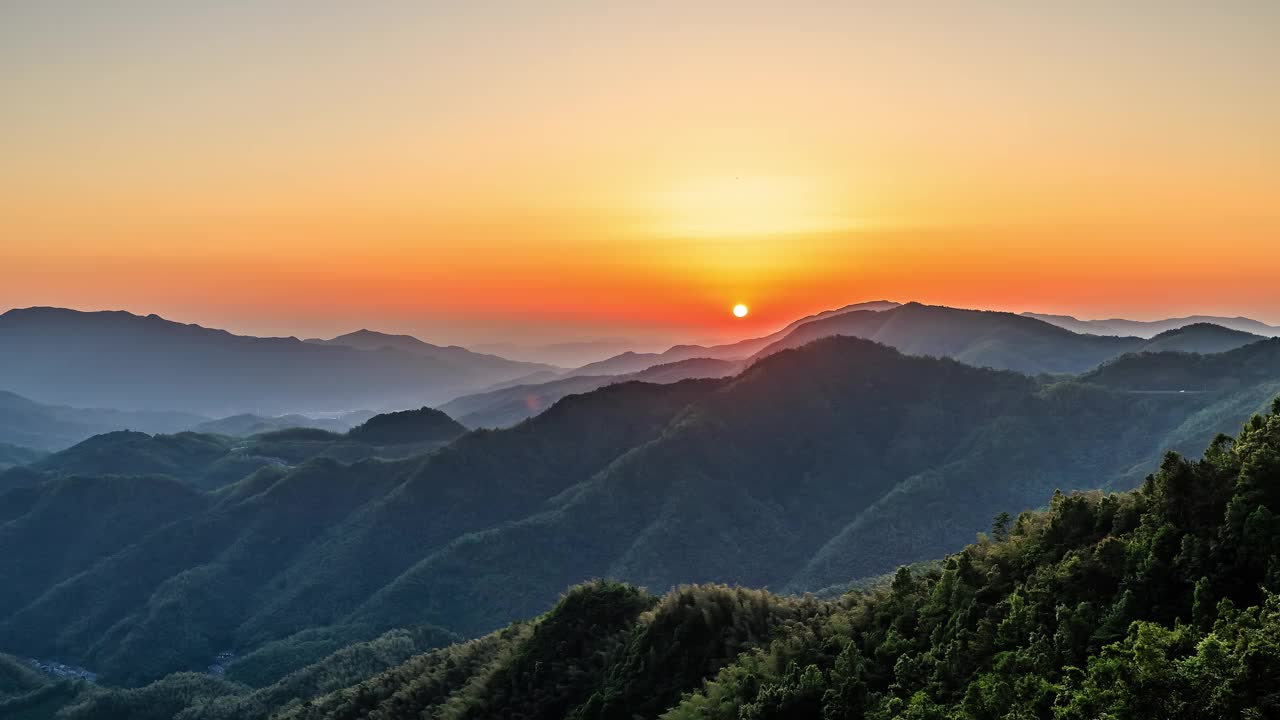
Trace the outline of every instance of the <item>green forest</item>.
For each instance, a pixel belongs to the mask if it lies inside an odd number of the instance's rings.
[[[1270,718],[1280,711],[1280,508],[1280,400],[1269,415],[1252,417],[1234,439],[1221,434],[1197,460],[1169,452],[1158,470],[1131,492],[1054,493],[1046,510],[998,515],[976,542],[936,562],[901,569],[870,586],[831,597],[789,596],[725,585],[688,585],[658,597],[631,585],[596,580],[570,588],[550,612],[483,636],[421,652],[443,638],[432,628],[398,630],[346,646],[312,664],[284,673],[264,657],[264,669],[238,678],[182,673],[133,689],[110,689],[72,681],[50,682],[13,658],[0,659],[0,708],[6,718],[58,717],[67,720],[266,718],[301,720],[444,718],[698,719],[921,719]]]

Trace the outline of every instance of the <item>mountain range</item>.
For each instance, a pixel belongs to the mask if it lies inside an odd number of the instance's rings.
[[[430,624],[379,632],[369,625],[309,631],[261,645],[241,656],[224,650],[208,673],[175,673],[138,688],[104,687],[69,678],[86,670],[0,654],[0,711],[15,719],[59,717],[65,720],[225,720],[236,717],[281,720],[398,720],[412,718],[508,718],[592,720],[786,718],[790,719],[1051,717],[1073,720],[1102,717],[1163,718],[1270,717],[1280,710],[1273,677],[1280,666],[1280,584],[1274,571],[1280,551],[1280,401],[1269,415],[1254,415],[1233,438],[1220,434],[1197,461],[1169,453],[1136,491],[1051,494],[1045,511],[999,512],[977,541],[950,554],[814,598],[712,584],[682,585],[657,597],[630,584],[599,580],[573,585],[544,611],[466,642]],[[199,602],[205,570],[169,587],[170,603],[151,609],[150,622],[172,614],[170,634],[149,646],[162,664],[202,635],[208,615],[243,605],[242,589],[222,587],[214,605]],[[130,518],[143,523],[201,501],[169,483],[137,488],[165,503],[145,503],[113,486],[90,482],[85,487],[99,506],[116,512],[131,504]],[[857,340],[818,342],[824,353],[788,351],[767,362],[813,372],[837,344],[890,358],[896,354]],[[706,507],[681,538],[688,558],[726,529],[717,512]],[[88,528],[66,528],[67,541],[98,534],[117,546],[130,542],[130,528],[104,523]],[[728,387],[686,382],[655,391],[671,400],[681,384],[703,398],[731,393]],[[912,359],[964,381],[984,373],[947,361]],[[997,373],[972,392],[1016,390],[1017,376]],[[111,629],[102,650],[137,639],[129,630]],[[84,545],[68,541],[62,562],[86,562]],[[73,495],[45,485],[30,507]],[[541,546],[518,554],[535,562],[553,547]],[[64,625],[50,629],[65,638],[77,631]],[[317,514],[333,513],[336,504],[310,507]],[[98,603],[119,603],[117,589]],[[279,537],[292,538],[296,529],[279,528]],[[1124,442],[1142,438],[1119,428]],[[55,576],[45,564],[31,569]]]
[[[40,450],[55,450],[64,448],[100,433],[131,428],[146,432],[173,432],[209,421],[206,417],[183,412],[163,411],[127,411],[47,405],[0,389],[0,442]]]
[[[357,410],[393,410],[440,404],[472,394],[538,385],[580,376],[635,375],[653,367],[697,359],[742,363],[735,370],[772,352],[836,333],[874,339],[909,353],[952,357],[970,364],[1029,373],[1079,373],[1126,352],[1155,348],[1214,353],[1260,338],[1254,335],[1215,330],[1201,323],[1172,330],[1149,341],[1134,337],[1108,337],[1064,331],[1051,323],[1014,315],[878,301],[856,304],[802,318],[769,335],[717,346],[677,345],[661,353],[628,352],[569,370],[551,365],[515,361],[454,346],[433,345],[412,337],[362,330],[330,339],[258,338],[121,312],[82,312],[53,308],[12,309],[0,316],[0,374],[6,390],[46,404],[219,417],[247,414],[265,417],[295,414],[334,416]],[[138,425],[97,425],[101,428],[170,432],[203,422],[145,423],[143,418],[120,417]],[[561,396],[555,388],[541,388],[539,408]],[[693,366],[668,373],[672,379],[694,375]],[[70,430],[53,443],[84,438]],[[477,416],[472,424],[493,424],[492,417]],[[0,440],[26,446],[34,444],[0,436]],[[575,382],[564,387],[586,388],[590,382]]]
[[[1150,321],[1138,321],[1123,319],[1081,320],[1071,316],[1026,312],[1024,316],[1041,320],[1075,332],[1101,335],[1149,337],[1194,324],[1209,324],[1261,336],[1271,337],[1280,335],[1280,326],[1274,326],[1246,317],[1231,317],[1199,315]]]
[[[440,348],[393,338],[371,349],[286,338],[257,338],[121,312],[82,312],[53,308],[11,310],[0,316],[0,375],[8,390],[44,403],[150,411],[178,411],[216,417],[248,412],[266,415],[375,409],[400,409],[442,402],[461,393],[546,370],[549,366],[511,361],[455,348]],[[371,334],[357,334],[356,342],[368,342]]]
[[[468,432],[424,455],[338,454],[351,440],[313,429],[258,436],[243,455],[282,458],[218,487],[206,470],[184,481],[161,476],[94,474],[93,454],[75,448],[38,461],[47,478],[0,494],[0,580],[9,590],[0,601],[0,649],[91,666],[110,682],[139,683],[175,670],[201,668],[223,649],[244,652],[319,629],[344,639],[422,623],[468,637],[541,612],[568,586],[592,577],[612,577],[660,589],[690,582],[731,582],[795,592],[836,587],[955,550],[999,512],[1035,506],[1056,489],[1135,486],[1168,447],[1211,439],[1267,405],[1280,375],[1280,340],[1254,343],[1209,359],[1185,353],[1147,353],[1118,359],[1079,379],[1040,378],[903,353],[868,340],[836,336],[765,356],[734,377],[659,384],[627,382],[564,398],[544,412],[508,430]],[[1158,387],[1133,382],[1157,367],[1174,385]],[[211,441],[193,433],[183,440],[202,447]],[[58,465],[88,454],[89,464]]]
[[[775,334],[729,345],[708,347],[678,346],[662,354],[625,353],[575,370],[567,376],[536,383],[508,385],[452,400],[440,407],[469,427],[505,427],[532,416],[563,396],[630,379],[661,383],[696,377],[721,377],[732,374],[771,354],[825,337],[842,335],[872,339],[911,354],[954,358],[970,365],[1012,370],[1028,374],[1072,374],[1084,372],[1123,354],[1160,351],[1218,353],[1258,341],[1263,337],[1207,324],[1193,324],[1165,331],[1149,339],[1133,337],[1104,337],[1073,332],[1040,321],[1008,313],[967,310],[910,303],[905,305],[880,302],[850,306],[796,321]],[[706,353],[706,357],[685,357],[692,353]]]
[[[749,585],[790,596],[872,587],[884,573],[954,553],[999,515],[1037,507],[1056,491],[1138,488],[1170,449],[1190,454],[1269,407],[1280,391],[1280,341],[1198,322],[1147,338],[1080,334],[1031,317],[918,304],[852,306],[806,318],[768,336],[721,346],[679,346],[653,357],[619,356],[605,375],[525,364],[366,330],[326,341],[250,338],[133,315],[29,311],[0,315],[0,333],[25,342],[2,360],[26,368],[14,383],[48,383],[73,369],[98,378],[86,363],[103,353],[105,376],[130,380],[125,362],[143,348],[190,361],[157,375],[157,388],[173,393],[220,360],[241,363],[248,387],[265,387],[295,366],[337,358],[345,369],[275,390],[275,403],[384,395],[392,408],[417,396],[396,386],[423,369],[474,363],[468,383],[501,378],[433,409],[325,416],[334,428],[280,427],[296,420],[242,414],[218,420],[151,409],[80,410],[4,395],[0,468],[0,651],[92,668],[107,685],[142,685],[173,673],[231,664],[233,681],[191,675],[181,697],[238,698],[246,681],[276,700],[341,690],[354,662],[368,678],[443,644],[474,637],[497,653],[524,652],[522,618],[540,617],[570,585],[601,577],[663,591],[690,583]],[[583,593],[589,606],[598,589],[624,614],[606,622],[626,629],[658,599],[606,582]],[[70,685],[33,685],[0,657],[0,668],[30,692],[55,697]],[[184,390],[187,403],[238,382],[225,368],[207,386]],[[600,700],[601,718],[642,701],[624,689]],[[356,369],[377,375],[387,362],[409,374],[350,378],[361,387],[323,388]],[[218,717],[249,717],[241,698]],[[100,389],[113,398],[129,387]]]

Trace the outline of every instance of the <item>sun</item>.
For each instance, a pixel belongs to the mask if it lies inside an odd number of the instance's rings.
[[[738,304],[733,307],[732,311],[735,317],[741,318],[746,316],[749,312],[749,308],[744,304]]]

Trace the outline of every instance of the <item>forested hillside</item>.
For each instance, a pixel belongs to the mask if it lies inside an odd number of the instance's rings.
[[[420,654],[385,670],[377,669],[396,654],[395,634],[341,652],[261,689],[194,675],[176,675],[139,690],[107,690],[82,686],[58,695],[65,720],[268,718],[303,720],[457,718],[733,720],[774,718],[831,720],[910,718],[1091,720],[1095,718],[1175,719],[1275,717],[1280,711],[1280,552],[1280,413],[1250,419],[1236,439],[1220,435],[1198,461],[1172,454],[1135,492],[1054,494],[1046,510],[998,515],[977,542],[923,570],[902,569],[875,587],[829,599],[791,597],[719,585],[684,586],[658,598],[624,584],[593,582],[570,589],[550,612],[472,641]],[[28,675],[11,668],[7,707],[41,701]]]
[[[432,452],[389,462],[355,439],[308,428],[227,441],[256,457],[280,458],[222,487],[155,477],[102,476],[91,472],[94,453],[66,452],[41,460],[49,475],[19,478],[26,487],[0,495],[0,580],[10,589],[0,601],[0,649],[37,657],[53,657],[94,669],[109,683],[141,683],[175,670],[200,670],[220,652],[252,653],[274,642],[304,642],[299,633],[323,632],[329,643],[363,640],[396,627],[429,624],[468,638],[545,610],[566,587],[593,577],[609,577],[661,589],[688,582],[731,582],[792,592],[838,587],[955,550],[988,524],[992,514],[1039,506],[1052,491],[1137,484],[1174,436],[1206,442],[1216,428],[1236,426],[1253,410],[1239,399],[1264,391],[1265,381],[1194,393],[1136,391],[1095,381],[1048,381],[931,358],[911,357],[867,340],[834,337],[764,358],[738,377],[660,385],[625,383],[566,398],[548,411],[509,430],[469,432]],[[433,410],[371,420],[365,432],[394,434],[418,420],[449,435],[458,428]],[[203,447],[207,437],[124,437],[148,453],[177,439]],[[334,450],[366,448],[350,459]],[[1218,420],[1186,424],[1208,412]]]

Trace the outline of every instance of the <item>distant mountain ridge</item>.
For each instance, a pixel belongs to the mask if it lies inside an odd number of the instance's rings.
[[[442,346],[431,344],[409,335],[397,335],[363,329],[327,340],[309,339],[304,342],[316,344],[345,346],[372,351],[389,348],[474,368],[507,373],[517,367],[522,375],[551,371],[555,372],[565,370],[549,364],[513,361],[497,355],[475,352],[459,346]]]
[[[1280,326],[1274,326],[1246,317],[1230,317],[1199,315],[1151,321],[1137,321],[1117,318],[1101,320],[1081,320],[1072,316],[1027,312],[1023,312],[1024,316],[1035,318],[1076,332],[1100,335],[1131,336],[1150,338],[1160,333],[1196,324],[1211,324],[1234,330],[1267,337],[1280,336]]]
[[[571,394],[587,392],[612,384],[633,381],[656,383],[668,383],[697,378],[719,378],[734,374],[745,365],[741,362],[703,358],[694,358],[674,362],[652,365],[641,362],[630,366],[645,366],[642,370],[614,375],[573,375],[539,383],[515,385],[461,397],[444,404],[440,408],[466,426],[473,428],[497,428],[508,427],[535,415]],[[620,369],[627,366],[613,365]]]
[[[0,442],[42,450],[59,450],[98,434],[115,430],[132,429],[148,432],[176,432],[207,421],[206,417],[188,413],[165,411],[126,411],[98,408],[82,408],[44,404],[4,390],[0,390]]]
[[[34,485],[51,478],[78,475],[166,475],[205,489],[216,489],[240,480],[263,468],[289,468],[320,458],[350,463],[371,458],[401,458],[433,450],[464,433],[466,429],[437,409],[424,408],[373,416],[363,423],[342,433],[310,427],[273,429],[246,437],[188,431],[168,434],[119,430],[96,435],[53,454],[5,451],[9,446],[0,445],[0,491]],[[5,472],[5,466],[26,465]]]
[[[974,366],[1013,370],[1028,374],[1071,374],[1085,372],[1126,353],[1162,351],[1218,353],[1258,341],[1263,337],[1201,323],[1170,330],[1148,340],[1134,337],[1116,338],[1077,333],[1037,320],[1008,313],[887,302],[860,304],[812,316],[771,335],[715,348],[679,345],[664,353],[626,353],[579,368],[565,376],[538,383],[510,383],[503,387],[456,398],[440,407],[469,427],[506,427],[534,415],[570,393],[585,392],[615,382],[634,379],[649,382],[670,382],[693,377],[723,377],[784,349],[798,347],[821,338],[840,335],[876,340],[909,354],[950,357]],[[698,357],[663,363],[663,359],[708,350],[733,357],[755,347],[755,354],[735,360]]]
[[[259,338],[118,311],[84,312],[55,308],[12,309],[0,316],[0,376],[10,390],[52,403],[137,410],[179,410],[213,417],[249,412],[265,415],[411,407],[438,403],[463,393],[542,370],[547,367],[480,355],[459,348],[423,349],[436,347],[413,341],[414,352],[385,346],[370,350],[340,344],[310,343],[293,338]]]
[[[336,417],[315,418],[294,414],[275,416],[262,416],[249,413],[240,414],[203,422],[187,428],[193,432],[230,435],[242,437],[291,428],[314,428],[336,432],[345,432],[377,414],[370,411],[353,411],[340,414]]]

